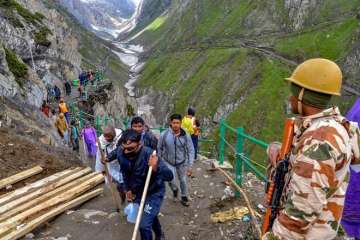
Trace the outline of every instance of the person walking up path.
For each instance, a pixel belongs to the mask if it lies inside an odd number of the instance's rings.
[[[82,138],[83,136],[83,141],[86,147],[85,148],[87,157],[88,157],[89,164],[94,170],[95,168],[94,159],[96,156],[97,148],[96,144],[97,138],[97,134],[95,128],[91,126],[92,125],[88,122],[86,122],[85,127],[82,131],[81,134]]]
[[[181,198],[181,203],[185,206],[189,206],[188,190],[187,177],[192,175],[192,167],[194,159],[194,149],[192,141],[190,135],[184,131],[181,127],[181,123],[182,117],[180,114],[173,114],[170,118],[170,128],[162,133],[159,140],[158,147],[158,153],[160,157],[164,160],[168,167],[173,173],[173,174],[178,176],[180,182]],[[175,178],[168,184],[173,192],[174,199],[178,198],[178,188],[176,184],[176,180]]]
[[[141,142],[143,145],[144,146],[149,147],[154,150],[157,150],[158,140],[155,136],[150,130],[146,130],[145,127],[145,122],[142,117],[136,116],[138,117],[134,117],[131,121],[131,128],[138,132],[140,135],[141,133]]]
[[[60,99],[59,108],[59,112],[64,114],[65,117],[68,125],[70,125],[70,114],[68,110],[68,108],[64,100],[64,98],[62,98]]]
[[[194,109],[190,107],[188,110],[188,114],[183,118],[182,123],[182,128],[189,134],[190,134],[193,144],[195,152],[195,160],[197,159],[198,147],[198,143],[200,132],[200,126],[199,122],[195,117],[195,111]]]
[[[55,84],[54,89],[55,97],[56,101],[59,101],[61,97],[61,92],[60,88],[56,85]]]
[[[66,95],[69,96],[71,95],[71,85],[69,81],[67,80],[65,80],[64,84]]]
[[[41,111],[45,114],[45,116],[49,118],[50,116],[50,107],[47,101],[45,100],[44,99],[41,107]]]
[[[105,174],[105,167],[101,160],[101,154],[99,149],[104,152],[106,157],[115,150],[116,150],[117,146],[119,140],[122,135],[122,129],[117,129],[110,125],[108,125],[104,130],[102,135],[99,138],[100,145],[98,149],[97,148],[96,158],[95,171]],[[112,182],[115,183],[120,194],[121,199],[124,203],[125,199],[125,194],[123,184],[123,177],[121,171],[120,166],[118,161],[112,161],[108,163],[109,172],[111,176]]]
[[[71,126],[70,137],[73,148],[74,151],[79,152],[79,134],[78,129],[76,124],[76,120],[72,120],[71,122]]]
[[[69,141],[68,126],[63,113],[60,113],[57,119],[56,118],[55,126],[57,129],[59,134],[64,141],[66,145],[69,145]]]
[[[152,155],[154,151],[150,148],[142,146],[141,141],[141,135],[133,129],[128,129],[123,134],[119,142],[119,147],[108,157],[108,161],[112,161],[118,159],[124,179],[124,188],[126,192],[126,197],[127,201],[139,204],[141,200],[144,189],[148,171],[150,165],[153,170],[144,206],[143,215],[140,224],[140,230],[141,240],[153,240],[153,235],[152,230],[155,234],[155,240],[164,240],[165,236],[158,217],[165,194],[165,186],[164,182],[173,180],[173,175],[163,161],[155,155]]]

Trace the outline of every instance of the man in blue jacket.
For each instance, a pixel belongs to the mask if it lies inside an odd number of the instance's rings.
[[[171,181],[173,178],[173,174],[166,166],[163,161],[156,156],[152,155],[153,149],[141,145],[141,134],[132,129],[128,129],[123,134],[118,143],[119,147],[108,156],[108,162],[117,159],[120,164],[121,171],[123,175],[124,185],[127,201],[131,202],[140,203],[145,184],[146,179],[149,166],[152,166],[153,170],[152,176],[150,182],[144,207],[144,211],[140,225],[141,240],[152,240],[152,229],[155,234],[155,240],[161,240],[165,239],[164,234],[162,231],[160,222],[157,216],[159,214],[161,206],[165,193],[165,181]]]

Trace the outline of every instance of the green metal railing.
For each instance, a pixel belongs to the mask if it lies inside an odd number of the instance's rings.
[[[108,114],[94,116],[94,115],[75,109],[75,111],[71,113],[71,117],[72,121],[74,119],[78,123],[80,128],[83,128],[85,125],[85,121],[89,122],[92,126],[94,126],[96,130],[98,135],[101,135],[104,127],[108,126],[110,123],[116,127],[121,127],[121,122],[126,129],[129,124],[129,118],[125,118],[122,122],[120,117],[115,117],[107,115]]]
[[[245,146],[245,142],[259,146],[261,149],[266,150],[268,146],[268,144],[245,133],[244,128],[234,128],[228,125],[223,118],[220,123],[220,130],[219,153],[219,157],[218,161],[220,166],[224,164],[225,159],[227,155],[225,153],[225,148],[228,147],[231,149],[235,156],[234,164],[235,170],[235,182],[241,186],[243,181],[243,173],[248,171],[253,173],[262,181],[268,181],[264,173],[266,171],[266,167],[253,160],[249,158],[249,152],[246,153]],[[225,137],[231,133],[236,136],[236,141],[235,146],[230,143]]]

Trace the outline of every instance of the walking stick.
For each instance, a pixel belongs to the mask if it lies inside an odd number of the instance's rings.
[[[82,136],[83,154],[83,163],[89,165],[91,167],[89,163],[88,157],[87,154],[87,149],[84,136]]]
[[[132,240],[136,240],[138,230],[142,216],[144,206],[146,198],[149,185],[152,173],[152,166],[150,166],[148,170],[147,176],[143,192],[140,205],[139,210],[137,217],[135,226],[134,231],[132,236]],[[156,155],[156,151],[155,150],[152,154],[152,156],[154,156]]]
[[[109,171],[108,166],[105,160],[106,158],[104,153],[101,149],[99,138],[97,138],[97,143],[99,151],[101,156],[102,162],[103,163],[105,162],[104,166],[105,170],[105,174],[107,179],[114,204],[115,204],[117,211],[121,211],[120,210],[122,206],[119,196],[117,193],[117,190],[115,185],[112,181]]]

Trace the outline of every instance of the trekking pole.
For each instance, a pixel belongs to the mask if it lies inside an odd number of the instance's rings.
[[[88,164],[87,149],[86,145],[85,144],[85,140],[84,136],[82,136],[83,150],[83,162],[84,164]]]
[[[99,153],[100,151],[101,159],[105,169],[105,173],[109,187],[112,197],[114,203],[116,207],[117,211],[121,211],[120,210],[122,206],[119,196],[117,193],[117,190],[115,185],[112,181],[109,171],[108,166],[105,160],[106,160],[105,154],[104,153],[101,149],[99,138],[97,138],[97,142]]]
[[[261,230],[256,218],[255,213],[255,212],[251,206],[251,205],[246,193],[244,191],[229,175],[228,173],[227,173],[222,169],[218,167],[219,168],[215,168],[220,171],[231,183],[242,195],[244,198],[247,206],[252,217],[252,221],[258,234],[260,240],[262,237],[262,235]]]
[[[132,236],[132,240],[136,240],[138,230],[142,216],[144,206],[146,198],[149,185],[152,173],[152,166],[150,166],[148,170],[147,176],[143,192],[140,204],[139,211],[137,216],[136,223],[134,229],[133,235]],[[152,154],[152,156],[154,156],[156,155],[156,151],[155,150]]]

